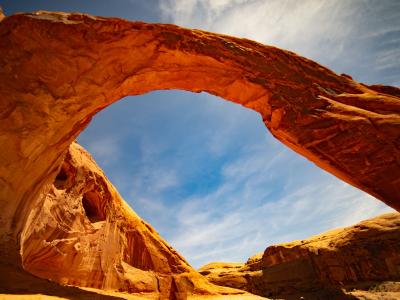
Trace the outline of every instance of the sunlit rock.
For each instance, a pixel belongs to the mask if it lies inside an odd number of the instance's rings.
[[[161,238],[153,228],[142,220],[124,201],[87,152],[76,143],[72,143],[55,180],[48,193],[42,195],[31,212],[21,236],[21,251],[23,267],[36,276],[52,280],[62,284],[134,293],[159,294],[162,299],[183,299],[192,294],[240,294],[240,292],[221,288],[213,285],[191,268],[185,260]]]
[[[362,299],[370,299],[368,294],[373,294],[371,299],[394,299],[400,297],[400,213],[391,213],[374,218],[343,229],[335,229],[307,239],[268,247],[263,254],[249,259],[245,264],[235,263],[212,263],[204,266],[198,271],[215,284],[246,290],[259,295],[289,299],[298,299],[303,296],[307,299],[343,299],[347,297],[352,297],[352,293]],[[388,298],[380,298],[380,292],[387,293]]]

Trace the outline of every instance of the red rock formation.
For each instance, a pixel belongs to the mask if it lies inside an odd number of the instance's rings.
[[[199,269],[199,273],[205,276],[211,282],[217,285],[231,287],[238,289],[249,291],[251,290],[251,284],[250,277],[253,277],[257,275],[256,273],[261,275],[261,271],[257,270],[256,272],[252,271],[247,264],[241,263],[235,263],[213,262],[203,266]]]
[[[192,294],[239,294],[240,292],[214,286],[192,269],[184,259],[161,238],[153,228],[138,217],[121,198],[116,190],[86,151],[74,142],[69,148],[64,161],[49,192],[42,195],[31,212],[21,236],[21,252],[23,265],[26,270],[40,277],[49,279],[63,284],[134,293],[157,294],[163,299],[185,299]]]
[[[180,89],[195,92],[205,91],[257,111],[272,134],[282,142],[332,174],[372,195],[399,210],[400,179],[400,104],[397,88],[368,86],[357,83],[347,76],[340,76],[317,64],[293,53],[247,40],[169,25],[151,24],[73,14],[39,12],[31,14],[19,14],[2,19],[0,23],[0,202],[2,209],[0,216],[0,257],[2,262],[15,262],[18,267],[22,264],[19,253],[21,233],[40,202],[50,189],[69,146],[98,111],[127,95],[136,95],[159,89]]]
[[[251,259],[245,264],[213,263],[202,267],[199,271],[215,284],[243,289],[259,295],[277,297],[287,299],[297,299],[301,296],[306,296],[306,299],[341,299],[357,295],[362,299],[368,299],[364,292],[359,291],[346,295],[341,292],[341,288],[349,292],[355,289],[367,290],[371,294],[392,290],[391,297],[398,291],[396,298],[400,296],[400,284],[387,284],[391,281],[400,281],[400,214],[392,213],[383,215],[346,228],[333,230],[304,240],[268,247],[262,255]],[[377,288],[386,286],[386,290]],[[375,299],[387,299],[378,297]]]

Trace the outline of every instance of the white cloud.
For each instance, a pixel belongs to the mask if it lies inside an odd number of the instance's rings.
[[[161,214],[167,210],[167,208],[163,203],[163,202],[155,198],[156,197],[149,198],[141,196],[137,196],[137,191],[133,191],[132,193],[132,197],[130,198],[134,199],[135,207],[133,207],[134,209],[139,208],[143,211],[143,210],[147,211],[147,214],[153,214],[157,215]]]
[[[300,177],[304,166],[297,165],[299,172],[290,172],[290,154],[286,153],[281,154],[271,161],[265,150],[255,148],[244,157],[230,163],[222,169],[224,176],[224,181],[213,193],[203,196],[194,196],[184,201],[177,214],[177,231],[169,242],[180,251],[196,268],[211,261],[244,261],[253,254],[264,250],[267,246],[275,243],[286,242],[296,239],[302,239],[329,229],[351,225],[361,220],[392,210],[377,200],[321,171],[318,175],[318,180],[309,179],[306,185],[298,187],[292,187],[282,195],[278,195],[272,191],[266,192],[269,181],[275,177],[288,176]],[[271,177],[265,176],[269,173],[274,173]]]
[[[144,190],[151,191],[152,194],[159,194],[168,189],[179,185],[179,180],[177,174],[175,170],[167,170],[162,168],[158,168],[153,165],[145,165],[140,172],[136,172],[135,179],[133,183],[133,187],[137,190]]]
[[[198,28],[251,39],[285,48],[289,48],[294,51],[298,51],[304,55],[316,54],[314,49],[321,49],[324,45],[316,45],[322,40],[332,46],[330,54],[335,50],[340,51],[338,41],[348,34],[352,29],[349,23],[350,19],[346,18],[354,5],[349,2],[311,0],[305,1],[276,0],[266,1],[261,0],[237,1],[199,1],[163,1],[161,8],[165,19],[179,25]],[[331,22],[336,18],[339,22]]]
[[[92,156],[96,159],[97,163],[103,166],[106,166],[118,160],[121,153],[121,149],[118,136],[105,136],[100,138],[96,137],[92,138],[88,137],[87,136],[85,146],[86,148]]]
[[[400,67],[400,63],[398,59],[399,45],[392,42],[397,40],[400,27],[400,1],[356,1],[305,0],[301,1],[291,0],[255,0],[239,1],[229,0],[219,1],[203,0],[180,1],[168,0],[159,5],[165,22],[171,22],[182,26],[207,30],[250,39],[291,50],[328,66],[338,73],[343,72],[354,75],[356,79],[366,82],[385,82],[389,84],[394,84],[399,81],[391,79],[390,74],[382,74],[362,71],[362,65],[372,71],[380,65],[379,60],[384,60],[384,69],[387,61],[390,66],[397,69],[396,73],[398,77]],[[378,46],[391,42],[393,44],[386,46],[396,52],[387,57],[387,49],[382,50]]]
[[[143,213],[142,217],[147,216],[154,218],[162,219],[162,218],[167,216],[167,213],[173,214],[166,205],[165,193],[166,194],[167,189],[178,188],[181,182],[175,169],[167,169],[163,166],[159,166],[155,163],[148,162],[146,157],[146,162],[142,161],[142,164],[139,169],[133,171],[133,175],[130,175],[131,180],[129,186],[129,201],[133,203],[134,209],[136,209]]]
[[[400,67],[400,50],[398,49],[390,49],[386,50],[382,50],[378,58],[377,59],[377,68],[381,70],[384,69],[392,68],[396,66]]]

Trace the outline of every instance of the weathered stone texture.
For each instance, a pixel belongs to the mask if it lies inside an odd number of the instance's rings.
[[[199,271],[215,284],[243,289],[259,295],[290,299],[297,299],[302,296],[307,296],[306,299],[340,299],[352,296],[342,294],[342,289],[349,292],[354,289],[369,290],[374,287],[393,281],[400,282],[400,213],[392,213],[380,216],[343,229],[337,229],[303,240],[268,247],[263,254],[251,259],[245,264],[213,263],[202,267]],[[400,284],[396,284],[395,290],[399,288]]]

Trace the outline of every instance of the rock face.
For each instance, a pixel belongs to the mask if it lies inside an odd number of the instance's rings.
[[[304,240],[268,247],[263,254],[252,258],[245,264],[229,264],[215,263],[204,266],[199,271],[215,284],[243,289],[259,295],[277,297],[287,299],[297,299],[301,296],[307,296],[306,299],[331,299],[345,297],[353,297],[361,292],[345,295],[341,293],[341,289],[349,291],[356,289],[366,290],[380,286],[385,282],[400,281],[400,214],[393,213],[383,215],[360,223],[351,227],[333,230]],[[400,297],[399,283],[395,287],[399,292],[396,297]]]
[[[180,89],[195,92],[207,92],[257,111],[271,133],[283,143],[334,175],[376,197],[400,211],[400,104],[398,87],[368,86],[356,82],[346,75],[338,75],[318,64],[293,53],[247,40],[169,25],[151,24],[73,14],[39,12],[30,14],[20,14],[0,19],[0,206],[0,264],[20,268],[23,264],[37,274],[49,274],[38,265],[34,252],[45,262],[47,254],[56,260],[53,247],[43,244],[38,249],[47,249],[49,253],[37,252],[27,241],[39,244],[36,231],[31,232],[28,223],[38,229],[54,230],[58,214],[55,202],[72,196],[62,189],[61,165],[70,145],[98,111],[127,95],[136,95],[159,89]],[[110,225],[102,202],[97,202],[98,193],[88,188],[88,194],[83,194],[89,218],[95,214],[90,225],[86,219],[71,226],[72,215],[67,218],[66,228],[87,232],[90,236],[78,246],[74,235],[69,242],[58,236],[61,250],[84,251],[97,248],[98,235],[111,229],[95,223]],[[127,246],[110,247],[111,254],[131,246],[144,256],[136,257],[129,249],[123,254],[129,266],[164,272],[184,265],[176,254],[158,253],[163,256],[157,259],[131,242],[142,237],[128,232],[124,240],[118,232],[111,236]],[[86,263],[95,265],[100,274],[92,275],[82,271],[80,280],[95,285],[111,286],[114,281],[103,277],[109,271],[109,265],[96,266],[104,254],[96,254]],[[43,202],[54,210],[48,215],[50,224],[36,224],[33,219],[43,213],[37,209]],[[144,290],[153,287],[154,277],[149,276],[144,283],[126,283],[136,288],[141,284]],[[126,274],[137,271],[121,263],[116,272]],[[163,262],[173,256],[167,268]],[[63,282],[69,282],[69,278],[58,278]]]
[[[32,274],[55,281],[62,284],[138,293],[157,294],[163,299],[183,299],[192,294],[237,294],[241,292],[217,287],[211,284],[189,266],[187,262],[158,235],[153,228],[138,217],[123,200],[87,152],[74,142],[69,148],[64,161],[49,192],[41,197],[32,211],[21,234],[21,251],[23,267]]]
[[[255,292],[255,290],[252,286],[253,278],[258,277],[262,275],[260,263],[264,253],[259,253],[251,257],[250,257],[246,263],[242,263],[216,262],[207,264],[203,266],[198,270],[200,274],[206,276],[209,281],[217,285],[230,287],[243,290]]]
[[[251,282],[250,277],[255,276],[262,273],[258,270],[252,271],[250,267],[246,264],[242,263],[232,263],[214,262],[203,266],[199,269],[199,273],[207,277],[209,281],[217,285],[231,287],[248,291],[253,290],[250,288]]]

